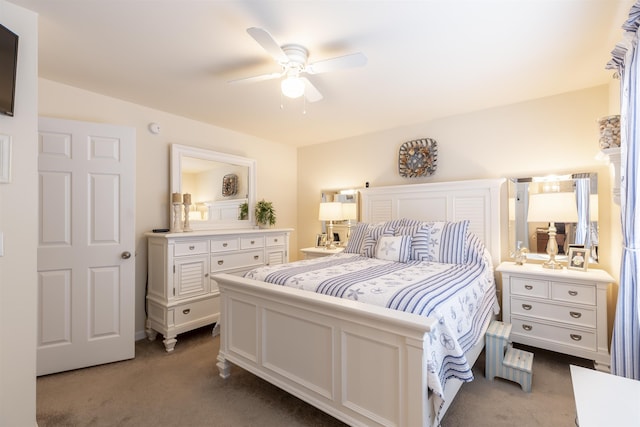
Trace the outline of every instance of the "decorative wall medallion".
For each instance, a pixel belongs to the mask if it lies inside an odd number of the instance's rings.
[[[223,177],[222,195],[226,197],[236,195],[238,190],[238,176],[235,174],[228,174]]]
[[[437,142],[430,138],[425,138],[416,140],[409,141],[402,144],[399,151],[399,173],[401,177],[406,177],[411,178],[429,176],[435,173],[437,165]]]

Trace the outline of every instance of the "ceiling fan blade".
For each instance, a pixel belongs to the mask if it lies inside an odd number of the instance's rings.
[[[305,71],[310,74],[317,74],[331,71],[364,66],[367,62],[367,58],[363,53],[360,52],[351,54],[320,61],[310,64],[305,67]]]
[[[228,83],[233,84],[241,83],[239,84],[247,83],[251,83],[268,80],[274,79],[283,76],[284,72],[265,74],[254,76],[236,79],[228,81]]]
[[[304,95],[308,102],[316,102],[322,100],[323,96],[318,90],[308,79],[304,77],[299,77],[304,83],[305,88]]]
[[[278,63],[283,64],[289,62],[289,58],[281,48],[280,46],[271,35],[266,30],[256,27],[251,27],[247,29],[248,34],[252,36]]]

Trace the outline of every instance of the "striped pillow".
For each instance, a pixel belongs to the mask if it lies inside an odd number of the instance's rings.
[[[389,222],[384,222],[382,224],[370,227],[367,232],[361,249],[361,255],[372,258],[375,257],[376,246],[379,238],[384,235],[389,236],[393,236],[394,232],[393,223]]]
[[[375,258],[385,260],[405,263],[410,260],[411,248],[411,236],[406,235],[396,236],[390,236],[382,235],[377,242],[375,252]]]
[[[361,254],[362,246],[370,224],[362,222],[357,224],[351,228],[349,239],[346,247],[343,253],[350,253]]]
[[[462,264],[466,263],[467,252],[466,248],[467,238],[467,232],[469,224],[469,220],[465,220],[457,222],[431,222],[423,223],[419,230],[414,233],[412,241],[412,248],[411,259],[416,260],[455,264]]]

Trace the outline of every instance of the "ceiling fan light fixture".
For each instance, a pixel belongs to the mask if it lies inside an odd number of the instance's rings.
[[[290,98],[298,98],[304,95],[305,87],[304,83],[299,77],[295,76],[290,76],[281,81],[281,88],[282,94]]]

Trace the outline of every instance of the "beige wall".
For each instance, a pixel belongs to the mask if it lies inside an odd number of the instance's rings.
[[[37,218],[37,165],[36,161],[37,137],[37,15],[5,1],[0,0],[0,22],[19,35],[18,77],[16,91],[15,114],[13,118],[0,115],[0,133],[12,137],[12,182],[7,184],[0,184],[0,230],[4,235],[4,254],[0,259],[0,426],[36,426],[36,383],[35,379],[37,318],[36,311],[37,302],[36,249],[38,223]]]
[[[172,142],[257,159],[257,198],[273,201],[277,216],[276,226],[296,228],[296,149],[291,147],[234,132],[160,111],[83,90],[40,78],[39,113],[43,116],[130,126],[136,128],[136,333],[138,339],[143,337],[144,323],[144,298],[147,256],[146,241],[142,234],[152,229],[169,227],[169,147]],[[160,124],[161,132],[156,136],[147,130],[151,121]],[[297,235],[293,232],[291,247],[297,248]]]
[[[599,174],[602,266],[613,273],[619,262],[619,257],[611,247],[612,210],[610,194],[611,182],[608,166],[594,158],[599,151],[597,118],[609,114],[610,91],[607,85],[594,88],[477,112],[438,119],[422,124],[301,148],[298,154],[298,209],[299,243],[301,247],[313,245],[316,233],[320,232],[320,223],[317,219],[318,200],[322,189],[361,187],[367,182],[374,186],[502,177],[519,177],[562,172],[595,171]],[[403,142],[424,137],[434,138],[438,144],[438,170],[432,177],[416,179],[399,178],[397,167],[398,149]]]

